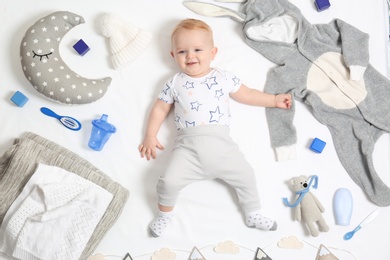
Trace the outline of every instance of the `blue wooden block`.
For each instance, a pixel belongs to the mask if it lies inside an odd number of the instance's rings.
[[[330,4],[329,0],[315,0],[315,4],[317,8],[318,11],[322,11],[328,9],[330,6]]]
[[[15,103],[17,106],[22,107],[24,106],[29,99],[22,93],[20,91],[16,91],[12,97],[11,96],[11,101]]]
[[[88,45],[81,39],[77,42],[77,43],[73,45],[73,48],[82,56],[84,56],[90,49]]]
[[[321,140],[322,139],[315,138],[314,139],[311,144],[310,147],[311,150],[317,153],[321,153],[323,150],[326,144],[327,143]]]

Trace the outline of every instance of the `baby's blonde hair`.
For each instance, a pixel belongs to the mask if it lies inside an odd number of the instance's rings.
[[[190,18],[182,20],[179,24],[177,24],[173,30],[171,35],[171,39],[172,39],[174,35],[179,29],[194,30],[203,30],[209,33],[210,34],[210,38],[213,44],[213,33],[211,27],[206,23],[200,20]]]

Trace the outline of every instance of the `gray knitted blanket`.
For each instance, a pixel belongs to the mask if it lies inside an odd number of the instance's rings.
[[[33,133],[27,133],[20,138],[15,140],[13,145],[0,158],[0,222],[1,224],[8,209],[16,198],[21,192],[24,186],[35,171],[39,163],[60,167],[68,171],[76,174],[98,185],[113,194],[113,198],[104,215],[94,231],[81,256],[80,259],[85,259],[92,254],[98,244],[106,233],[116,221],[120,214],[128,198],[129,194],[128,190],[124,188],[87,161],[74,153],[62,147],[55,143]]]

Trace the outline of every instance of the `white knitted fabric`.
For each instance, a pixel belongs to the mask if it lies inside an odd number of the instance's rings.
[[[146,31],[140,29],[133,25],[128,23],[121,19],[118,15],[112,14],[106,14],[102,19],[101,28],[102,34],[108,38],[109,40],[110,51],[112,55],[111,58],[112,64],[115,69],[120,69],[124,67],[134,60],[143,53],[149,44],[152,38],[152,34]]]
[[[48,259],[78,259],[113,197],[112,194],[95,184],[61,168],[40,164],[36,171],[25,186],[22,192],[8,210],[0,229],[0,251],[17,259],[29,260]]]

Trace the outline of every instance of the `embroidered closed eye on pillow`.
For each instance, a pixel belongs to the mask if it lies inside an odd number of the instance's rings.
[[[72,28],[85,22],[82,16],[66,11],[58,11],[50,14],[42,18],[32,25],[26,32],[22,40],[20,48],[20,56],[22,67],[24,74],[31,84],[38,92],[51,99],[66,104],[84,104],[93,102],[101,98],[106,92],[111,82],[111,77],[99,79],[88,79],[79,75],[70,68],[62,59],[59,52],[59,46],[62,39]]]

